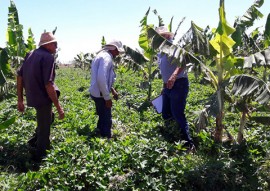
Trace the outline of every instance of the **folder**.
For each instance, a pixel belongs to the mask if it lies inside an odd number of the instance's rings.
[[[161,113],[162,112],[162,108],[163,102],[162,95],[161,95],[157,97],[152,100],[151,102],[153,106],[157,113]]]

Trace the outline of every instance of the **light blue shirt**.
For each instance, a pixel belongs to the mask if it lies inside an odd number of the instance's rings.
[[[178,66],[175,64],[171,64],[169,60],[168,60],[166,55],[161,53],[158,53],[157,55],[158,59],[158,63],[161,73],[162,79],[164,83],[167,83],[169,78],[170,78],[173,73]],[[182,78],[188,78],[186,69],[184,69],[178,74],[177,79]]]
[[[113,56],[108,52],[105,50],[101,50],[103,51],[99,52],[92,62],[91,71],[91,82],[89,90],[90,94],[95,97],[102,97],[106,100],[107,100],[111,99],[110,95],[110,91],[115,81],[116,77],[114,70],[113,60]]]

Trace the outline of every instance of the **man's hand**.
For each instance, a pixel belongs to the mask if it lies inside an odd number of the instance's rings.
[[[58,115],[59,115],[58,118],[59,119],[61,120],[64,119],[65,115],[64,111],[61,106],[58,108],[57,107]]]
[[[111,99],[109,100],[105,100],[105,104],[107,108],[111,108],[112,106],[112,100]]]
[[[111,88],[111,89],[113,96],[114,99],[117,100],[119,99],[119,95],[117,91],[113,88]]]
[[[18,101],[17,106],[18,111],[20,112],[24,112],[25,108],[24,103],[22,101]]]
[[[119,94],[115,91],[113,94],[113,98],[116,100],[120,99],[119,98]]]
[[[168,80],[166,84],[167,87],[165,88],[172,89],[176,80],[177,75],[173,74],[172,74],[170,78]]]
[[[64,113],[63,109],[60,104],[58,99],[56,91],[54,86],[53,83],[49,82],[45,87],[46,87],[46,90],[48,94],[54,105],[57,109],[59,116],[58,118],[61,119],[65,118],[64,117]]]

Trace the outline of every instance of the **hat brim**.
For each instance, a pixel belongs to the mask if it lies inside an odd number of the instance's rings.
[[[46,42],[41,43],[40,41],[39,45],[40,46],[54,42],[57,42],[57,40],[56,39]]]
[[[120,53],[124,53],[126,51],[122,48],[119,48],[113,44],[107,44],[104,46],[112,46],[116,47],[116,48],[119,52]]]
[[[164,35],[162,34],[167,35],[168,35],[172,37],[174,37],[174,33],[170,32],[161,32],[160,35]]]

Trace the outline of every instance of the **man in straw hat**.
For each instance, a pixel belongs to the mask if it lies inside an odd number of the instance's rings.
[[[187,150],[190,151],[196,150],[195,149],[193,142],[189,134],[189,128],[188,123],[186,119],[185,112],[186,100],[189,90],[189,83],[188,79],[187,70],[184,68],[179,67],[175,64],[171,64],[170,61],[165,54],[158,53],[157,58],[158,56],[158,62],[161,73],[162,79],[164,83],[162,93],[163,105],[162,112],[162,116],[165,121],[165,124],[169,122],[172,119],[174,119],[181,130],[181,135],[182,133],[183,138],[186,142]],[[172,42],[174,35],[174,33],[168,31],[166,27],[162,26],[156,28],[156,32],[158,33],[168,41]]]
[[[17,89],[18,101],[17,105],[20,112],[24,112],[25,109],[23,95],[23,89],[25,90],[27,106],[34,107],[36,111],[37,127],[33,137],[28,141],[29,145],[34,149],[33,159],[39,162],[46,154],[46,150],[50,149],[50,126],[52,122],[52,102],[57,110],[59,115],[59,119],[64,119],[64,112],[59,102],[58,97],[61,94],[54,82],[55,78],[55,62],[53,54],[57,53],[56,52],[57,46],[57,41],[54,35],[50,32],[46,32],[41,35],[39,44],[39,48],[32,51],[27,54],[23,63],[19,68],[17,72]]]
[[[113,85],[115,81],[116,75],[114,71],[114,67],[113,58],[114,58],[124,51],[121,41],[114,40],[103,47],[98,53],[92,62],[91,71],[91,82],[89,90],[92,99],[94,100],[97,114],[99,117],[97,125],[97,129],[102,137],[111,138],[112,116],[111,112],[112,104],[112,99],[109,92],[112,92],[113,98],[117,100],[118,98],[118,93],[114,90]]]

